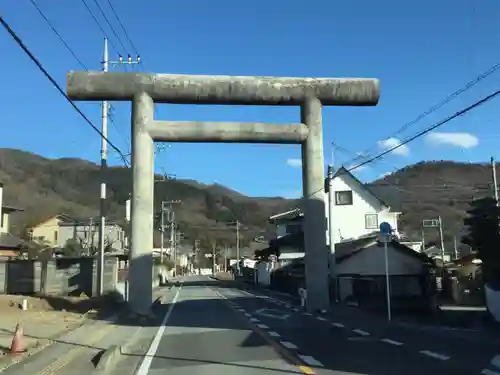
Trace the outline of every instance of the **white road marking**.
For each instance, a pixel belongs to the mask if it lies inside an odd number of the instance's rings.
[[[324,367],[323,364],[314,358],[310,356],[300,355],[298,355],[302,361],[311,366],[322,367]]]
[[[280,341],[280,344],[285,347],[289,349],[298,349],[298,347],[294,344],[290,342],[286,341]]]
[[[269,327],[267,325],[263,324],[258,324],[256,325],[258,328],[265,329],[269,329]]]
[[[352,331],[362,336],[369,336],[370,334],[370,333],[360,329],[353,329]]]
[[[344,324],[336,322],[333,322],[332,325],[338,328],[343,328],[345,327]]]
[[[495,367],[500,368],[500,355],[496,355],[495,358],[494,356],[490,362],[490,364],[494,366]]]
[[[486,375],[500,375],[500,373],[498,372],[487,369],[483,369],[481,372],[481,374]]]
[[[312,314],[307,312],[304,312],[303,315],[310,316],[312,316]]]
[[[158,329],[152,342],[136,374],[139,375],[147,375],[153,359],[154,359],[165,330],[178,298],[180,292],[182,288],[182,283],[176,293],[160,326]]]
[[[319,316],[318,315],[317,320],[321,321],[325,321],[328,320],[323,317]]]
[[[404,345],[402,344],[404,343],[393,340],[385,338],[380,340],[381,341],[388,344],[399,346]]]
[[[260,320],[255,318],[250,318],[250,322],[256,323],[260,322]]]
[[[430,357],[431,357],[442,360],[449,360],[450,358],[450,357],[445,355],[433,352],[427,350],[423,350],[419,352]]]
[[[251,317],[252,315],[249,313],[245,313],[246,318],[247,317]]]
[[[268,334],[269,336],[278,337],[280,336],[278,333],[273,331],[269,331]]]

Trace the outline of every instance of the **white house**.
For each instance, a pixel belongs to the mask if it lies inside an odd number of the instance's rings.
[[[401,212],[401,205],[398,192],[393,186],[384,185],[364,184],[342,166],[334,176],[332,185],[334,201],[332,206],[334,233],[334,242],[338,243],[346,240],[358,238],[378,230],[379,224],[385,221],[391,224],[397,237],[398,233],[398,218]],[[276,225],[276,237],[279,238],[286,235],[302,232],[303,211],[299,208],[290,211],[271,216],[268,221]],[[328,220],[329,215],[328,202],[328,191],[325,195],[326,214]],[[327,225],[327,243],[329,238]]]

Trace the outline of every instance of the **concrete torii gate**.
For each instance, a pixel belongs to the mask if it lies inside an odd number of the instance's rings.
[[[329,308],[329,253],[327,249],[325,232],[324,167],[322,128],[322,106],[375,106],[379,101],[379,81],[375,79],[343,78],[298,78],[182,75],[110,72],[68,72],[67,81],[67,93],[71,99],[86,101],[132,101],[132,163],[133,179],[131,219],[132,223],[129,278],[129,305],[134,312],[141,315],[148,314],[152,301],[152,278],[154,159],[154,141],[167,142],[275,143],[282,144],[300,144],[302,152],[303,197],[305,248],[306,287],[308,294],[307,307],[310,311]],[[260,105],[301,106],[301,122],[294,124],[245,123],[231,122],[190,122],[160,121],[154,119],[154,103]]]

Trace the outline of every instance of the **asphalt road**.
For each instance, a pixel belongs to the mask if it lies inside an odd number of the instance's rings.
[[[178,291],[166,315],[165,324],[158,330],[148,354],[144,359],[137,372],[138,375],[167,374],[172,375],[217,375],[236,374],[241,375],[281,373],[300,373],[296,366],[289,363],[276,352],[271,341],[262,333],[257,333],[245,317],[233,311],[224,299],[211,287],[200,285],[191,286],[184,284]],[[206,277],[194,277],[187,280],[188,282],[207,281]]]
[[[489,342],[473,342],[451,335],[409,329],[392,325],[376,324],[372,321],[332,315],[320,316],[306,314],[289,300],[262,294],[256,291],[246,291],[231,287],[236,284],[210,282],[204,277],[193,277],[186,280],[169,307],[164,326],[159,329],[149,351],[138,371],[137,375],[171,374],[202,375],[293,373],[351,375],[416,375],[426,374],[455,375],[467,374],[500,375],[500,369],[495,370],[489,363],[498,351],[499,346]]]

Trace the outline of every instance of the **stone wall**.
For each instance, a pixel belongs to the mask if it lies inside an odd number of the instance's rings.
[[[0,294],[18,294],[70,295],[76,296],[84,293],[91,297],[97,295],[97,262],[95,258],[80,257],[76,258],[57,258],[49,261],[29,260],[0,260]],[[105,258],[104,273],[104,291],[108,292],[116,290],[118,264],[118,260],[114,257]]]

